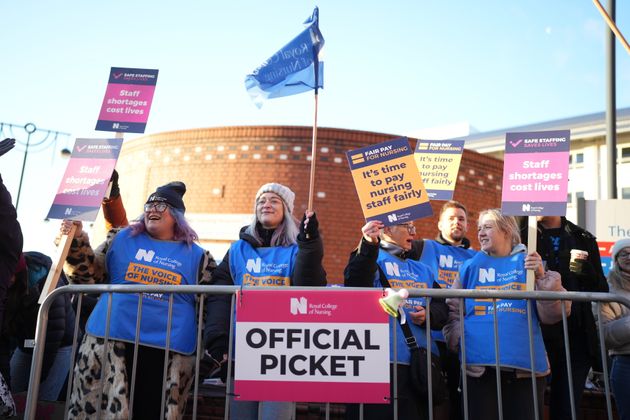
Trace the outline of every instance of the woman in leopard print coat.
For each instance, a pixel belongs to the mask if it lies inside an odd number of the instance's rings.
[[[132,376],[138,294],[113,294],[109,338],[106,350],[104,346],[104,323],[108,297],[104,295],[92,312],[76,360],[71,398],[68,405],[69,419],[95,418],[100,413],[101,418],[116,419],[129,419],[131,404],[134,418],[159,418],[163,382],[166,330],[155,326],[166,326],[168,295],[143,294],[140,334],[133,405],[129,400],[130,392],[129,380]],[[64,268],[67,277],[72,284],[97,284],[102,283],[123,284],[155,284],[159,278],[133,278],[133,272],[166,273],[171,281],[162,284],[208,284],[216,264],[211,255],[192,242],[198,238],[182,216],[185,210],[182,198],[186,188],[182,182],[174,182],[158,188],[148,199],[143,216],[128,228],[111,230],[104,244],[93,251],[86,233],[82,231],[80,222],[63,221],[61,233],[68,232],[72,224],[78,225]],[[167,368],[164,412],[167,419],[182,419],[193,376],[196,329],[196,304],[192,295],[174,295],[170,349]]]

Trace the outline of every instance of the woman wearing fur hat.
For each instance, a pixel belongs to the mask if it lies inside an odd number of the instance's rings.
[[[164,411],[166,419],[177,419],[183,416],[187,395],[192,382],[196,341],[196,304],[194,296],[189,294],[173,295],[170,345],[167,379],[163,380],[169,295],[152,293],[143,294],[138,353],[134,355],[134,345],[139,298],[137,294],[111,294],[111,319],[108,332],[106,327],[109,295],[103,295],[90,315],[75,367],[71,398],[68,409],[70,418],[95,418],[100,410],[101,416],[118,419],[129,418],[131,403],[134,418],[160,418],[163,383],[167,384]],[[182,182],[172,182],[158,188],[146,201],[143,215],[127,228],[111,230],[105,243],[94,252],[79,222],[64,221],[61,232],[66,234],[73,223],[78,226],[65,266],[67,276],[71,283],[78,284],[104,283],[137,285],[142,284],[192,285],[209,283],[216,264],[210,254],[194,243],[199,238],[184,218],[185,207],[182,198],[187,189]],[[127,379],[132,377],[134,357],[136,364],[133,402],[129,401],[130,387]],[[106,373],[102,375],[102,360],[107,360]],[[109,333],[108,348],[104,349],[104,336]]]
[[[254,202],[254,214],[251,224],[242,228],[240,232],[240,239],[232,244],[213,276],[212,284],[225,285],[258,286],[326,286],[326,274],[322,266],[323,246],[318,230],[318,223],[314,212],[306,212],[299,227],[292,215],[295,195],[288,187],[277,183],[269,183],[262,186],[256,194]],[[225,360],[228,347],[228,337],[230,321],[230,301],[228,296],[208,296],[205,338],[207,352],[218,364]],[[259,407],[262,412],[262,419],[278,419],[289,418],[293,413],[293,404],[283,402],[232,402],[230,409],[233,418],[258,418]],[[249,270],[249,261],[258,262],[256,266],[261,270]]]
[[[603,331],[608,352],[612,359],[612,365],[610,375],[611,384],[619,415],[622,420],[630,420],[630,308],[618,302],[602,303],[600,315],[603,325]],[[609,292],[625,299],[630,299],[630,239],[623,239],[616,242],[612,249],[613,268],[608,275]]]

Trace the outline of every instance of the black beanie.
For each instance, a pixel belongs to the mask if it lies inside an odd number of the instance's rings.
[[[146,203],[153,202],[164,202],[176,209],[185,212],[185,208],[183,200],[183,196],[186,191],[186,187],[184,183],[179,181],[174,181],[162,186],[158,187],[154,193],[149,196]]]

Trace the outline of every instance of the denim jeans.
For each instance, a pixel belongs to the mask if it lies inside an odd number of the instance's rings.
[[[630,420],[630,355],[618,355],[613,357],[610,378],[612,391],[614,395],[618,413],[621,420]]]
[[[237,401],[231,396],[229,409],[230,411],[229,418],[233,420],[258,420],[260,411],[262,420],[290,420],[294,419],[295,405],[293,402],[263,401]],[[232,378],[230,394],[234,393],[234,379]]]
[[[67,346],[58,348],[51,367],[45,380],[40,382],[39,393],[39,400],[56,401],[67,377],[69,372],[72,346]],[[11,384],[12,392],[20,392],[27,391],[31,369],[32,355],[17,348],[16,349],[10,361],[11,377]]]

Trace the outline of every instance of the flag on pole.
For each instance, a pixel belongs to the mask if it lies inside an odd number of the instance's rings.
[[[312,15],[304,23],[307,27],[304,31],[277,52],[245,78],[245,86],[250,96],[259,109],[264,100],[279,97],[288,96],[323,87],[323,63],[319,59],[319,54],[324,44],[324,39],[318,27],[318,9],[316,6]]]

